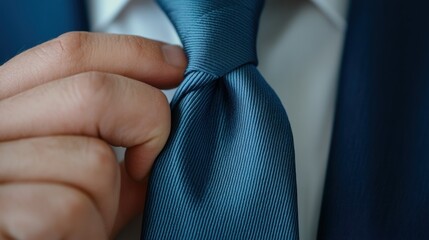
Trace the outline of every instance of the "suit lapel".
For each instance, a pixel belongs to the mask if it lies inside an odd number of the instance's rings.
[[[16,54],[68,31],[77,31],[88,30],[87,18],[86,13],[86,8],[83,0],[46,0],[40,1],[18,0],[12,1],[1,1],[0,6],[0,28],[2,32],[0,40],[0,64],[15,56]]]

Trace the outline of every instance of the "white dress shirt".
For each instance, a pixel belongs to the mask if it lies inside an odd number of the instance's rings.
[[[345,31],[348,0],[267,0],[261,19],[258,37],[259,68],[263,75],[279,96],[288,114],[294,137],[296,160],[299,226],[300,240],[311,240],[316,239],[319,216],[332,129],[336,93],[337,79],[344,35]],[[151,0],[88,0],[90,15],[90,24],[93,31],[138,35],[174,44],[181,43],[171,23],[158,6]],[[124,230],[119,239],[139,239],[140,229],[140,222],[137,220]],[[166,92],[167,97],[171,98],[173,91]]]

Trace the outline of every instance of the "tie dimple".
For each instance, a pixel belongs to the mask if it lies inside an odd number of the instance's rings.
[[[198,71],[206,72],[218,77],[223,75],[237,67],[249,63],[257,64],[256,49],[256,35],[259,17],[262,7],[263,1],[258,0],[250,1],[234,1],[214,0],[210,1],[204,0],[197,1],[193,0],[159,0],[160,4],[172,21],[175,26],[182,41],[189,60],[189,64],[187,72]]]

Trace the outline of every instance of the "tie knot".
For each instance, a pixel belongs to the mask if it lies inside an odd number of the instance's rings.
[[[217,76],[221,76],[237,67],[247,63],[257,63],[256,48],[256,36],[261,8],[262,10],[263,0],[158,0],[161,6],[167,14],[177,30],[189,59],[189,63],[187,72],[196,71],[203,71]]]

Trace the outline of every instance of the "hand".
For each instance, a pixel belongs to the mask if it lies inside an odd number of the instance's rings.
[[[178,85],[183,76],[186,60],[181,48],[134,36],[87,33],[68,33],[16,56],[0,68],[0,239],[110,239],[132,218],[143,210],[147,182],[146,178],[154,160],[166,142],[170,128],[170,113],[167,100],[158,88],[170,88]],[[124,164],[118,164],[110,145],[127,147]]]

